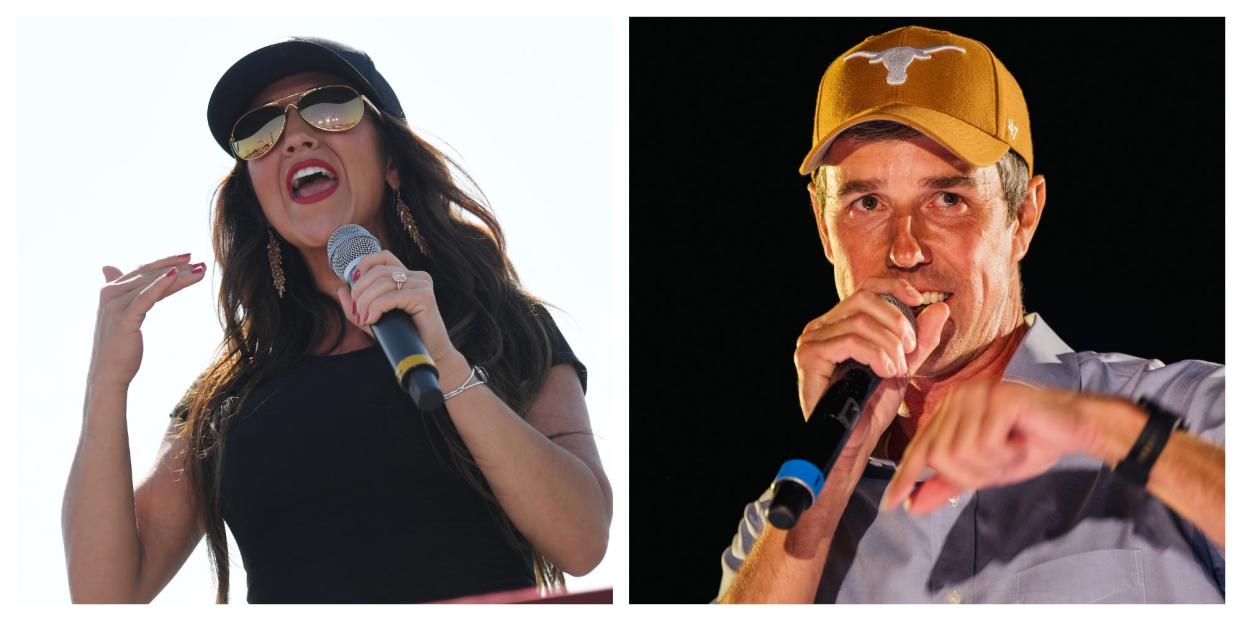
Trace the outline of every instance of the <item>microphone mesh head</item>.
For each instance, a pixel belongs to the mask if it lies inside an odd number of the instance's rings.
[[[332,269],[342,280],[348,282],[345,272],[352,261],[360,257],[380,252],[382,248],[378,240],[362,226],[355,224],[347,224],[338,228],[330,237],[327,247],[328,258]]]

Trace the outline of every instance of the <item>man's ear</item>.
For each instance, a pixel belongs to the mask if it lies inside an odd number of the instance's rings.
[[[814,216],[817,224],[817,228],[827,260],[832,263],[833,259],[830,241],[828,236],[824,214],[818,195],[814,181],[812,180],[807,187]]]
[[[1030,244],[1040,220],[1046,202],[1046,181],[1043,175],[1035,175],[1028,183],[1026,196],[1017,208],[1016,217],[1017,225],[1015,229],[1012,249],[1014,262],[1021,261],[1028,252]]]
[[[388,155],[385,173],[385,179],[390,187],[394,189],[399,189],[401,184],[399,172],[392,157]]]

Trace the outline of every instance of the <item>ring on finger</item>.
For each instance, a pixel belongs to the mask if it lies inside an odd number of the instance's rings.
[[[407,281],[407,275],[402,271],[393,271],[392,274],[392,278],[396,285],[396,289],[400,290],[405,282]]]

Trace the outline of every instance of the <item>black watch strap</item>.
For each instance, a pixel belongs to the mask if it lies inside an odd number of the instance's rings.
[[[1146,486],[1152,467],[1166,445],[1173,431],[1185,428],[1185,423],[1180,417],[1143,396],[1139,400],[1137,405],[1148,413],[1149,417],[1136,442],[1124,459],[1115,466],[1114,471],[1117,476],[1141,487]]]

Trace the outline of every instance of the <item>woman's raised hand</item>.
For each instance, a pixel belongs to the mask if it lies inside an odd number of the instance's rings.
[[[148,311],[160,300],[182,289],[200,281],[205,273],[205,263],[189,264],[189,253],[166,258],[143,265],[128,273],[123,273],[114,266],[103,266],[106,283],[101,289],[92,356],[87,383],[109,385],[126,390],[140,367],[143,349],[141,327]]]

